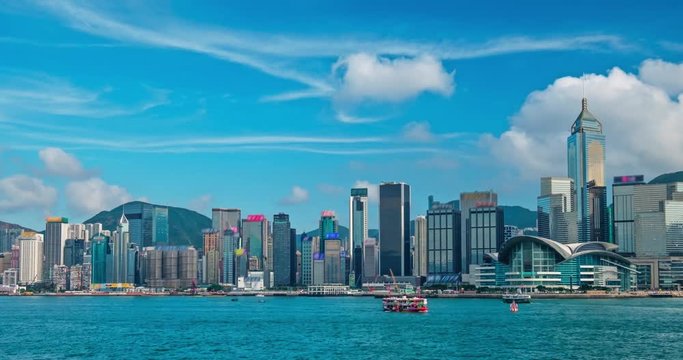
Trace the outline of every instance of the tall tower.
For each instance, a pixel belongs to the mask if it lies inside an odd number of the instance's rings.
[[[380,194],[379,215],[380,239],[379,243],[380,255],[380,275],[389,275],[391,269],[395,276],[408,276],[412,275],[412,263],[410,251],[410,207],[411,203],[410,186],[404,183],[388,182],[380,184],[379,190]]]
[[[587,99],[583,98],[581,111],[571,128],[571,134],[567,139],[568,176],[574,180],[577,222],[578,232],[578,242],[584,242],[594,240],[591,231],[591,219],[594,214],[602,216],[607,213],[606,204],[600,202],[602,208],[598,209],[591,207],[591,193],[590,186],[596,193],[596,188],[605,187],[604,171],[605,157],[605,136],[603,132],[602,125],[592,113],[588,110]]]
[[[339,237],[338,222],[336,218],[336,213],[332,210],[323,210],[321,213],[321,217],[319,223],[319,235],[320,239],[319,248],[319,253],[324,255],[325,251],[325,240],[329,238],[332,239],[338,239]]]
[[[347,251],[351,257],[352,270],[356,278],[362,274],[362,269],[355,269],[354,254],[356,248],[361,249],[362,254],[363,244],[364,240],[368,237],[368,188],[352,188],[349,200],[349,241]]]
[[[291,232],[291,227],[289,215],[284,213],[274,214],[272,226],[273,250],[273,262],[274,280],[275,286],[290,286],[294,284],[294,280],[291,276],[293,264],[291,254],[296,249],[292,249],[293,238]]]
[[[48,217],[46,220],[46,227],[43,246],[44,263],[42,267],[43,275],[43,280],[52,280],[52,272],[54,265],[63,265],[63,258],[65,241],[68,237],[68,231],[69,227],[67,218],[61,217]]]
[[[124,213],[122,214],[114,236],[114,240],[112,252],[113,254],[113,278],[112,282],[117,283],[127,283],[128,257],[128,250],[130,241],[129,222]]]

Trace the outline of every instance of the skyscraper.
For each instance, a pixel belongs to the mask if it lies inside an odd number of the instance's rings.
[[[237,227],[233,227],[225,231],[223,237],[223,263],[222,282],[226,284],[236,284],[236,271],[235,258],[236,260],[235,252],[239,243],[239,233]]]
[[[267,255],[269,232],[269,227],[267,218],[263,215],[248,215],[247,218],[242,221],[242,238],[245,244],[247,250],[249,262],[249,271],[262,271],[266,270],[265,264],[267,259],[268,253]]]
[[[334,239],[338,238],[338,223],[335,212],[331,210],[325,210],[321,212],[321,218],[319,222],[319,234],[320,238],[319,251],[321,254],[325,254],[325,242],[324,240],[330,237],[330,234]]]
[[[578,236],[578,242],[591,241],[591,217],[595,214],[600,216],[607,213],[606,204],[598,204],[600,208],[591,208],[591,198],[589,186],[598,187],[605,187],[604,171],[605,157],[605,136],[602,131],[602,125],[588,109],[587,99],[583,97],[581,112],[571,127],[571,134],[567,139],[568,176],[574,180],[575,188],[575,194]]]
[[[302,285],[313,285],[313,278],[312,274],[313,268],[313,239],[309,237],[304,234],[302,239],[301,246],[302,271],[301,280]]]
[[[129,222],[124,213],[122,215],[113,237],[113,245],[112,250],[113,262],[112,267],[113,283],[126,283],[128,280],[128,250],[130,242]]]
[[[589,241],[596,241],[609,242],[609,213],[607,203],[607,192],[605,186],[598,186],[594,185],[594,180],[588,183],[589,205]]]
[[[169,242],[169,211],[167,207],[155,206],[154,205],[152,213],[152,245],[167,245]],[[141,246],[143,244],[136,244]]]
[[[461,193],[460,198],[461,224],[461,237],[460,268],[463,273],[467,273],[469,270],[468,253],[469,253],[468,244],[471,244],[471,233],[468,232],[471,226],[470,221],[470,210],[479,207],[497,207],[497,194],[492,191],[475,191],[477,192]]]
[[[223,232],[229,229],[236,228],[238,233],[240,233],[241,225],[241,210],[232,208],[212,208],[212,228],[219,230]]]
[[[23,231],[18,239],[20,259],[19,264],[19,283],[24,284],[33,284],[33,283],[42,281],[43,267],[43,252],[44,246],[43,235],[32,232]]]
[[[636,252],[636,234],[635,221],[636,211],[634,202],[636,189],[645,186],[644,175],[632,175],[630,176],[618,176],[614,177],[612,190],[613,198],[613,234],[615,243],[619,246],[618,252],[624,255],[633,256]]]
[[[483,259],[485,254],[498,252],[503,242],[504,234],[504,215],[501,207],[481,205],[469,210],[470,213],[468,221],[467,237],[467,271],[473,265],[483,264]]]
[[[551,239],[563,243],[572,243],[577,242],[577,230],[576,215],[574,212],[574,183],[573,179],[566,177],[542,177],[540,185],[540,195],[537,199],[537,217],[538,235],[542,237]]]
[[[81,239],[67,239],[65,243],[64,254],[64,265],[70,267],[79,264],[83,264],[83,262],[85,251],[85,240]]]
[[[420,276],[453,276],[463,271],[461,267],[461,213],[450,203],[433,203],[432,208],[428,210],[424,225],[420,224],[416,219],[416,239],[422,226],[426,226],[426,245],[425,274]]]
[[[362,275],[362,269],[355,269],[355,263],[353,259],[356,248],[363,249],[363,242],[368,236],[368,188],[352,188],[349,200],[349,241],[347,249],[351,257],[352,271],[356,277]]]
[[[109,282],[107,274],[107,261],[111,250],[109,245],[110,241],[109,237],[102,234],[97,234],[91,238],[90,242],[91,246],[90,250],[92,267],[91,268],[92,284],[103,284]]]
[[[341,241],[337,239],[324,239],[325,246],[324,261],[324,283],[329,284],[344,284],[342,269],[341,246]]]
[[[48,217],[46,220],[46,227],[44,241],[44,248],[43,253],[45,258],[43,266],[43,279],[47,280],[51,279],[51,272],[55,265],[63,265],[63,254],[65,242],[68,237],[68,219],[63,217]]]
[[[295,238],[292,238],[291,227],[288,214],[282,213],[274,215],[272,224],[273,252],[273,260],[274,286],[289,286],[293,285],[295,280],[292,276],[292,271],[296,265],[292,260],[292,255],[295,250]]]
[[[410,251],[410,207],[411,201],[410,190],[410,186],[404,183],[386,182],[379,185],[379,216],[380,238],[379,244],[380,250],[380,275],[389,275],[391,270],[397,276],[408,276],[412,275],[412,263]]]
[[[377,244],[377,240],[374,238],[368,238],[364,241],[363,264],[363,276],[364,282],[374,282],[379,275],[379,248]]]
[[[428,239],[427,234],[427,218],[424,216],[417,216],[415,219],[415,228],[413,256],[414,263],[413,268],[413,276],[427,276],[427,248],[428,250],[427,241]]]
[[[208,284],[220,284],[221,264],[223,256],[221,249],[221,243],[224,239],[222,235],[222,231],[215,229],[205,229],[202,234],[203,238],[204,257],[205,265],[204,282]]]
[[[129,225],[130,242],[143,246],[152,246],[153,219],[154,205],[138,201],[123,204],[123,211]]]

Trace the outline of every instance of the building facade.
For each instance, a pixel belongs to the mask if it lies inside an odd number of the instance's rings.
[[[222,243],[224,239],[221,231],[216,229],[205,229],[202,233],[203,238],[204,260],[204,265],[205,269],[203,282],[207,284],[219,284],[221,281],[221,272],[223,256],[222,249]]]
[[[575,198],[574,180],[567,177],[543,177],[541,180],[541,190],[540,195],[537,199],[537,226],[539,236],[555,240],[562,243],[569,243],[576,242],[578,234],[577,227],[576,214],[574,209]]]
[[[483,206],[481,207],[471,208],[468,222],[467,237],[467,266],[469,267],[484,263],[484,255],[488,253],[496,252],[500,249],[503,243],[504,217],[502,208],[496,207]]]
[[[433,204],[431,209],[428,210],[426,220],[427,224],[427,255],[426,259],[427,265],[427,275],[434,277],[435,276],[453,275],[462,272],[461,263],[461,213],[451,205],[447,203],[445,204]]]
[[[169,209],[166,207],[158,206],[154,206],[152,212],[152,245],[162,245],[169,244]],[[143,244],[136,244],[141,246]]]
[[[292,256],[295,252],[296,233],[292,238],[292,229],[288,214],[282,213],[274,215],[272,224],[273,252],[273,260],[274,286],[293,286],[296,278],[291,275],[295,274],[296,265]]]
[[[264,271],[265,266],[264,265],[267,259],[268,253],[269,226],[268,221],[264,215],[249,215],[242,221],[242,236],[248,255],[249,271]]]
[[[579,242],[591,241],[591,222],[596,223],[591,217],[595,214],[599,215],[607,214],[606,204],[602,203],[598,205],[605,208],[592,207],[589,187],[605,187],[604,171],[605,157],[605,136],[603,132],[602,125],[592,113],[588,110],[587,99],[583,98],[582,103],[582,109],[579,115],[571,127],[571,134],[567,140],[568,176],[573,179],[575,186],[575,194],[578,237]]]
[[[428,245],[427,247],[428,237],[427,218],[424,216],[417,216],[415,219],[415,231],[413,249],[413,276],[427,276],[428,252]]]
[[[474,208],[483,207],[497,207],[497,194],[492,191],[474,191],[476,192],[461,193],[460,197],[461,227],[460,269],[462,273],[467,273],[469,270],[468,253],[469,253],[468,246],[471,242],[469,228],[470,230],[470,210]]]
[[[69,231],[68,219],[63,217],[48,217],[46,220],[46,227],[44,239],[44,246],[43,253],[45,257],[43,267],[43,279],[48,280],[52,278],[51,273],[55,265],[63,265],[63,259],[65,241],[68,237],[68,229]]]
[[[18,239],[20,259],[19,264],[19,283],[26,285],[42,281],[44,263],[43,262],[44,241],[43,235],[31,232],[24,231]]]
[[[388,182],[379,184],[379,203],[380,257],[379,262],[381,275],[388,275],[393,272],[394,276],[407,276],[412,275],[412,265],[410,241],[410,216],[411,200],[410,185],[403,183]]]
[[[356,247],[360,249],[362,255],[363,243],[368,236],[368,188],[352,188],[349,201],[349,241],[347,249],[350,253],[352,266],[352,273],[354,273],[354,278],[360,277],[362,274],[362,268],[356,268],[354,259]],[[360,263],[362,267],[362,260]]]
[[[338,238],[339,233],[338,222],[336,218],[336,213],[331,210],[323,210],[321,213],[321,217],[319,223],[319,236],[321,240],[319,244],[319,250],[318,250],[321,254],[325,254],[325,244],[324,240],[328,238]]]
[[[313,285],[313,239],[307,236],[302,239],[301,246],[301,263],[302,261],[301,269],[301,285]]]

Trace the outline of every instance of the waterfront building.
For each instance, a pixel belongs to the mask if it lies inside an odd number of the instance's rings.
[[[319,248],[318,252],[324,254],[325,250],[325,239],[332,238],[338,238],[339,232],[338,223],[335,212],[331,210],[325,210],[321,212],[321,217],[319,223],[319,233],[320,239]]]
[[[236,284],[236,262],[235,264],[236,257],[235,253],[239,244],[239,233],[237,227],[233,227],[224,231],[223,236],[223,260],[222,283],[227,284]]]
[[[114,233],[113,239],[112,254],[113,259],[112,268],[112,283],[127,283],[128,277],[128,250],[130,243],[129,221],[123,213],[118,224],[117,229]]]
[[[432,208],[427,211],[426,222],[427,243],[426,246],[426,274],[420,276],[428,276],[431,282],[441,282],[437,278],[451,277],[455,278],[455,275],[462,272],[460,260],[461,256],[461,215],[459,211],[453,207],[452,203],[432,203]]]
[[[605,186],[596,186],[592,180],[588,185],[589,201],[589,227],[590,241],[598,241],[609,242],[609,208],[607,205],[607,192]]]
[[[90,264],[88,263],[71,266],[69,269],[69,286],[68,290],[75,291],[84,290],[88,290],[90,287]]]
[[[145,270],[146,277],[145,281],[148,287],[153,288],[187,289],[196,285],[197,277],[197,252],[193,246],[174,246],[165,245],[161,246],[151,247],[144,248]]]
[[[354,263],[352,268],[357,269],[357,272],[353,272],[349,279],[349,283],[352,287],[360,289],[364,281],[365,281],[363,268],[364,262],[364,258],[363,253],[365,246],[361,246],[353,249],[354,253],[353,261]]]
[[[345,247],[349,252],[351,257],[352,269],[351,269],[354,274],[354,278],[360,278],[362,273],[362,268],[356,268],[354,259],[356,247],[360,249],[362,255],[363,242],[368,236],[368,188],[352,188],[349,200],[349,239],[348,246]],[[361,260],[358,264],[362,264]]]
[[[312,281],[312,285],[320,285],[324,284],[325,280],[325,270],[324,255],[319,253],[315,253],[312,261],[313,265]]]
[[[563,243],[569,243],[576,242],[578,236],[576,214],[574,208],[574,180],[567,177],[542,177],[540,184],[540,195],[537,199],[537,219],[538,235],[547,238]]]
[[[111,258],[110,253],[111,255],[110,239],[109,237],[100,233],[90,239],[91,272],[91,283],[96,284],[104,284],[112,281],[108,276],[108,262]]]
[[[79,264],[83,264],[83,257],[86,251],[84,239],[68,239],[65,241],[64,254],[64,265],[70,267]]]
[[[43,234],[25,231],[21,233],[18,239],[20,259],[19,262],[19,283],[26,285],[42,281],[43,269],[44,264],[43,260],[44,242]]]
[[[152,212],[152,245],[158,245],[169,244],[169,209],[166,207],[158,206],[154,206]]]
[[[471,244],[471,233],[468,231],[471,229],[470,218],[470,210],[474,208],[485,207],[497,207],[497,194],[492,191],[475,191],[477,192],[461,193],[460,198],[461,231],[460,240],[460,260],[459,265],[456,265],[456,269],[460,269],[461,273],[467,273],[469,270],[469,263],[468,259],[469,255],[468,244]]]
[[[410,251],[410,216],[411,200],[410,187],[407,183],[388,182],[380,183],[379,190],[379,222],[380,238],[379,242],[380,252],[379,262],[381,275],[389,275],[392,271],[395,276],[405,276],[412,275],[412,261]]]
[[[52,272],[53,276],[52,279],[52,283],[54,287],[54,291],[63,291],[68,290],[69,286],[69,268],[64,265],[54,265]]]
[[[327,239],[323,242],[325,243],[324,262],[324,284],[344,284],[341,257],[341,241],[337,239]]]
[[[301,285],[313,285],[313,240],[310,236],[309,238],[304,232],[301,244]]]
[[[126,278],[124,283],[128,284],[141,285],[144,279],[143,274],[141,263],[141,259],[140,250],[139,246],[132,243],[128,245],[127,254],[127,260],[126,264],[127,268],[126,273]]]
[[[11,268],[3,271],[2,276],[2,284],[5,286],[10,287],[14,287],[18,285],[19,283],[19,270],[15,268]]]
[[[65,241],[68,237],[68,232],[69,228],[68,223],[68,219],[63,217],[48,217],[46,220],[46,228],[45,232],[43,253],[45,258],[44,263],[42,268],[44,273],[43,278],[47,280],[51,279],[51,272],[54,266],[55,265],[63,265],[63,258]]]
[[[247,218],[242,220],[242,238],[245,243],[248,255],[249,271],[264,271],[264,265],[268,255],[267,251],[268,247],[269,231],[269,226],[267,218],[263,215],[248,215]]]
[[[374,281],[379,275],[379,249],[376,238],[367,238],[364,242],[364,246],[363,275],[364,283]]]
[[[413,248],[413,276],[427,276],[428,270],[427,263],[428,265],[428,235],[427,218],[424,216],[417,216],[415,220],[415,232]]]
[[[602,214],[607,214],[606,203],[596,203],[592,207],[590,187],[605,187],[604,173],[605,155],[605,136],[603,132],[602,125],[592,113],[588,110],[587,99],[583,98],[581,111],[571,128],[571,134],[567,139],[568,176],[574,180],[575,188],[575,207],[577,218],[577,230],[579,242],[591,241],[591,228],[602,224]],[[596,233],[592,239],[599,238],[600,233]],[[592,220],[592,216],[598,216],[598,220]]]
[[[564,244],[545,238],[524,235],[513,238],[504,245],[499,252],[486,254],[484,263],[473,267],[470,276],[470,283],[479,286],[534,290],[539,286],[575,289],[583,285],[594,287],[604,287],[622,290],[629,290],[636,275],[636,269],[630,260],[616,253],[617,246],[606,242],[595,242]]]
[[[469,221],[468,226],[467,259],[468,269],[473,266],[483,263],[485,254],[495,252],[499,250],[503,244],[503,232],[504,216],[502,208],[496,207],[483,206],[470,209]]]
[[[296,260],[293,256],[296,250],[296,233],[293,234],[288,214],[282,213],[274,215],[272,224],[273,252],[273,260],[274,286],[291,286],[295,284]]]
[[[297,250],[296,252],[295,250],[296,271],[295,276],[295,284],[297,285],[301,284],[302,264],[302,255],[301,251]]]
[[[202,234],[203,238],[204,262],[205,269],[203,282],[209,284],[220,284],[221,264],[223,256],[221,249],[221,244],[223,241],[223,232],[216,229],[205,229]]]

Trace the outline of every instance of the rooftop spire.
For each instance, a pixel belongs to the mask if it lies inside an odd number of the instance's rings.
[[[582,100],[582,111],[587,111],[588,109],[588,107],[587,98],[583,97]]]

